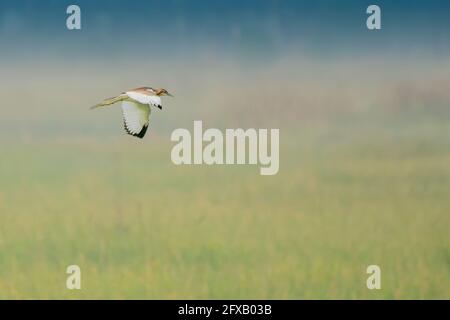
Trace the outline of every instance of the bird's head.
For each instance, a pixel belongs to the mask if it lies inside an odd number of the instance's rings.
[[[173,95],[169,93],[166,89],[162,88],[156,90],[156,95],[161,96],[168,96],[173,97]]]

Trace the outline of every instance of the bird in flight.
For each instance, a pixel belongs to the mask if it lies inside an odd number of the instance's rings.
[[[158,89],[154,89],[150,87],[141,87],[127,91],[115,97],[108,98],[90,108],[93,109],[114,104],[118,102],[121,102],[122,111],[125,131],[131,135],[142,139],[145,135],[149,124],[149,118],[151,111],[151,107],[156,107],[162,110],[162,105],[161,96],[169,96],[173,97],[167,90],[162,88]]]

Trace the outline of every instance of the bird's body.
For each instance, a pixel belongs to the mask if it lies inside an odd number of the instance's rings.
[[[151,107],[156,107],[162,110],[162,105],[161,96],[167,95],[172,96],[164,89],[154,89],[150,87],[142,87],[124,92],[118,96],[106,99],[102,102],[92,107],[92,109],[104,106],[108,106],[121,101],[122,107],[122,111],[125,131],[129,134],[139,138],[143,138],[147,130],[149,123],[149,117],[151,113]]]

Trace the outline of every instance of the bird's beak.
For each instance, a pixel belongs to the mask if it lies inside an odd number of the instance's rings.
[[[171,97],[175,97],[173,95],[167,92],[166,95]]]

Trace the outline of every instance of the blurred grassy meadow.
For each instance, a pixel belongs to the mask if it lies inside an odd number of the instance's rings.
[[[449,61],[425,62],[375,59],[329,62],[291,59],[259,68],[201,62],[204,68],[193,77],[190,67],[159,65],[119,65],[114,71],[123,74],[120,78],[113,77],[109,65],[87,66],[75,65],[67,75],[62,68],[34,65],[26,77],[11,66],[3,68],[0,173],[0,298],[45,298],[232,299],[332,299],[339,298],[362,299],[450,299],[450,126]],[[280,128],[280,172],[274,176],[260,176],[258,166],[175,166],[170,159],[170,132],[179,126],[192,130],[192,120],[204,120],[204,127],[231,128]],[[91,112],[87,108],[98,100],[130,87],[130,83],[161,85],[174,92],[177,97],[165,100],[162,112],[153,111],[149,133],[143,141],[124,135],[119,108]],[[67,290],[65,269],[72,264],[80,265],[82,272],[82,290]],[[366,268],[372,264],[380,265],[382,272],[382,290],[368,290]],[[15,99],[19,93],[28,103],[24,112],[24,103]],[[50,87],[59,93],[49,96]],[[224,99],[223,91],[234,94]]]

